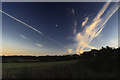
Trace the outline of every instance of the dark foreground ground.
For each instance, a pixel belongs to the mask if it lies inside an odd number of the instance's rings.
[[[100,59],[100,57],[96,58],[87,59],[76,60],[66,61],[50,62],[46,62],[32,63],[3,63],[3,73],[2,71],[3,78],[119,78],[119,74],[120,74],[118,66],[117,60],[112,57],[110,59],[103,57],[105,58]]]
[[[93,53],[87,52],[89,53],[83,53],[85,54],[79,57],[80,58],[76,57],[78,58],[74,60],[54,61],[46,62],[47,61],[39,62],[41,61],[35,62],[14,62],[4,63],[2,64],[3,68],[2,71],[3,69],[2,75],[3,79],[8,78],[120,78],[119,61],[119,49],[114,49],[114,50],[110,48],[108,49],[104,49],[104,48],[96,52],[95,49]],[[93,54],[94,52],[94,55],[90,55]]]

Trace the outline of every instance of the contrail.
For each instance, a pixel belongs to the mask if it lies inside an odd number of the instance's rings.
[[[120,6],[117,5],[117,3],[110,8],[102,19],[101,16],[103,15],[110,3],[111,2],[107,2],[100,11],[95,18],[94,18],[92,23],[88,26],[86,24],[86,26],[85,30],[81,33],[79,32],[76,37],[76,39],[78,42],[79,43],[77,48],[76,51],[77,54],[83,52],[83,49],[86,48],[94,48],[96,47],[89,46],[89,45],[93,39],[97,37],[103,29],[105,24],[107,23],[107,22],[118,9]],[[84,25],[84,22],[83,23]]]
[[[19,34],[20,37],[26,40],[29,40],[33,43],[39,47],[40,47],[44,46],[38,43],[35,43],[35,42],[29,39],[25,36],[21,34]]]
[[[40,34],[42,35],[44,34],[31,26],[20,20],[12,16],[5,12],[1,10],[0,11],[1,12],[6,15],[19,22],[25,25],[26,26],[27,26]]]
[[[6,15],[19,22],[30,28],[35,31],[38,32],[38,33],[46,38],[51,41],[67,49],[70,49],[68,48],[62,44],[51,38],[45,35],[41,32],[28,24],[27,24],[24,22],[16,18],[5,12],[1,10],[0,11],[1,12]]]
[[[104,27],[104,26],[107,22],[118,9],[119,9],[120,5],[116,6],[118,5],[116,3],[115,6],[112,7],[112,12],[110,9],[111,12],[109,13],[109,12],[106,14],[107,16],[108,17],[104,19],[106,19],[100,27],[101,28],[98,28],[99,31],[96,33],[94,38],[97,37]],[[108,16],[108,13],[111,15]],[[114,11],[113,12],[113,10],[114,10]],[[100,29],[101,30],[99,30],[99,29]],[[92,40],[93,40],[93,39],[92,38]]]
[[[108,0],[110,1],[106,3],[97,15],[94,20],[94,21],[98,20],[105,11],[110,3],[111,1],[112,0]]]
[[[20,34],[18,35],[24,39],[26,39],[26,37],[24,35]]]

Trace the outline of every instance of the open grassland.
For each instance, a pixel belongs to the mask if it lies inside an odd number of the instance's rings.
[[[77,60],[73,60],[69,61],[62,61],[48,62],[39,62],[25,63],[2,63],[3,67],[3,69],[7,69],[16,68],[29,67],[27,68],[35,67],[39,67],[43,66],[48,67],[46,66],[50,67],[48,66],[59,65],[68,65],[66,64],[70,65],[68,64],[73,64],[79,61]]]
[[[78,63],[78,60],[72,60],[70,61],[64,61],[48,62],[41,62],[33,63],[35,62],[31,63],[4,63],[2,64],[3,68],[3,78],[49,78],[54,77],[52,78],[56,77],[57,76],[55,75],[60,76],[69,72],[68,70],[67,72],[67,67],[69,70],[70,66],[77,64],[75,63]],[[73,70],[72,68],[71,66],[71,70]]]
[[[91,58],[76,60],[63,61],[47,62],[41,62],[25,63],[3,63],[3,78],[118,78],[120,73],[119,74],[118,65],[117,59],[115,59],[112,57],[110,58],[102,57],[102,60],[101,57],[96,57],[98,58]]]

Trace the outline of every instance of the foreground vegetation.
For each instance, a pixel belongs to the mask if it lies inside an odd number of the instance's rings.
[[[119,78],[120,74],[119,67],[119,63],[118,61],[120,48],[116,49],[111,48],[109,47],[105,47],[107,48],[103,48],[98,51],[97,50],[93,50],[89,52],[84,52],[83,55],[80,56],[78,60],[78,57],[77,60],[60,61],[46,62],[40,62],[22,63],[3,63],[3,78]]]

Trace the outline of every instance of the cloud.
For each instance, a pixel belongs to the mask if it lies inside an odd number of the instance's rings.
[[[27,39],[24,35],[20,34],[19,34],[21,38],[26,39]],[[34,44],[38,46],[38,47],[42,47],[43,45],[36,43]],[[32,42],[33,42],[33,41],[32,40]]]
[[[70,53],[73,53],[73,50],[72,49],[68,49],[69,54]]]
[[[76,32],[76,28],[74,28],[73,33],[74,35]]]
[[[72,11],[73,15],[75,12],[73,8]]]
[[[118,9],[117,3],[112,6],[106,13],[104,16],[103,15],[105,12],[110,3],[111,2],[106,2],[108,3],[105,3],[103,7],[99,12],[96,17],[95,17],[90,25],[86,25],[84,30],[82,31],[84,32],[80,32],[75,36],[75,40],[78,42],[78,46],[76,50],[77,55],[78,53],[82,53],[84,49],[85,48],[89,48],[93,49],[97,47],[90,46],[91,41],[99,35],[102,30],[103,30],[104,26],[110,18]],[[87,17],[86,19],[82,24],[82,26],[84,26],[88,20]],[[101,18],[102,15],[104,17]]]
[[[82,23],[82,27],[86,24],[89,18],[87,17],[86,17],[84,22]]]
[[[77,21],[77,19],[75,17],[75,13],[74,9],[72,9],[73,19],[74,20],[73,23],[73,34],[77,34],[76,33]]]
[[[26,37],[21,34],[19,34],[21,38],[22,37],[24,39],[26,39]]]
[[[36,43],[35,43],[38,47],[42,47],[43,45]]]
[[[77,20],[75,18],[73,28],[73,34],[76,34],[77,28],[76,30],[77,26]]]

